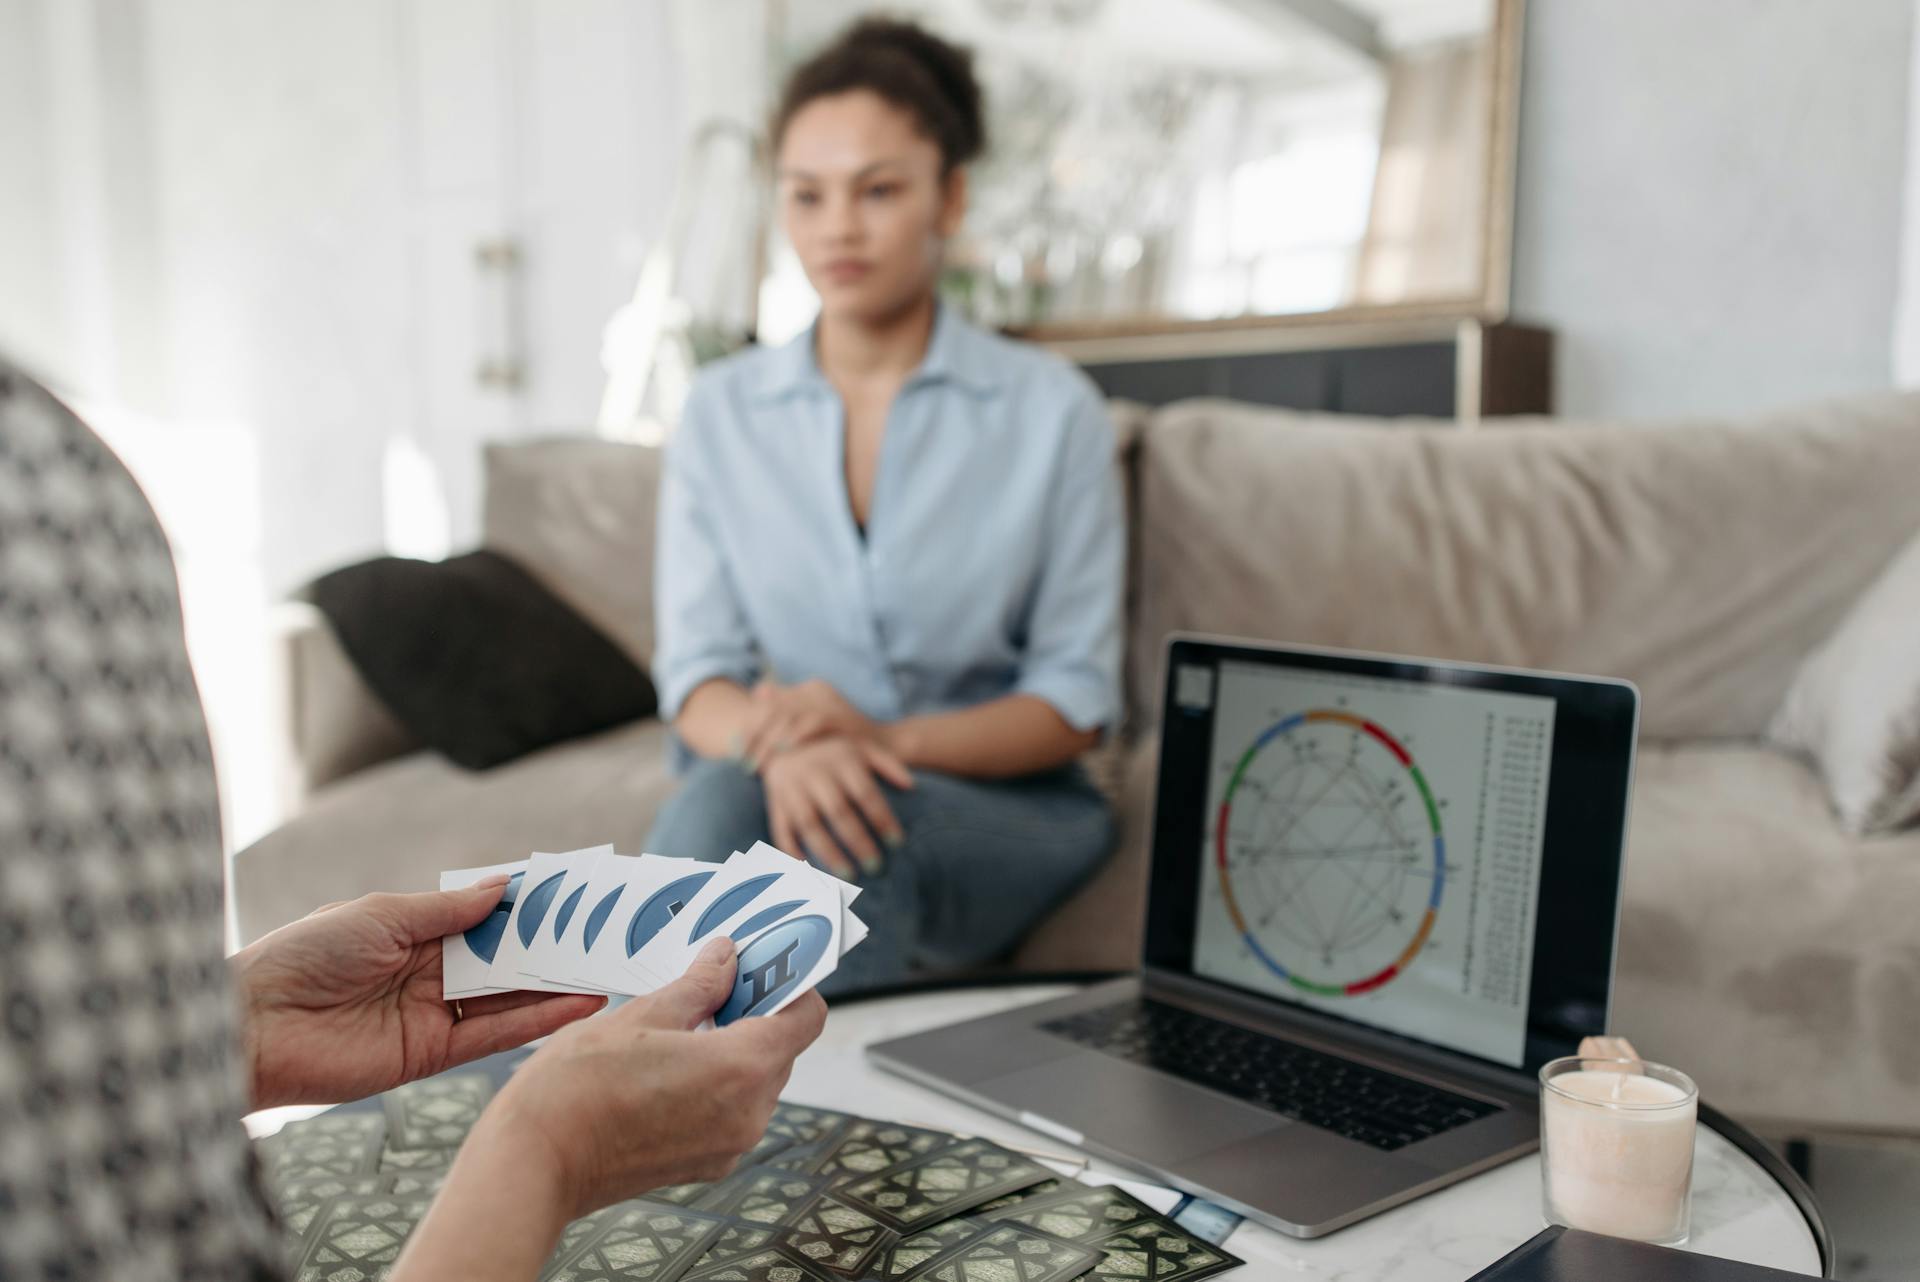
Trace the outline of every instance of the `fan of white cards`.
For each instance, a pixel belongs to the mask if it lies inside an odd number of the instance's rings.
[[[461,889],[494,874],[511,876],[499,906],[478,926],[443,940],[444,995],[449,1000],[517,990],[640,996],[679,977],[708,942],[719,936],[733,939],[739,952],[735,988],[713,1018],[718,1025],[779,1010],[832,974],[842,956],[866,937],[867,928],[850,910],[861,890],[761,842],[745,853],[736,852],[723,864],[647,855],[625,856],[608,846],[557,854],[536,853],[523,861],[442,872],[441,890]]]

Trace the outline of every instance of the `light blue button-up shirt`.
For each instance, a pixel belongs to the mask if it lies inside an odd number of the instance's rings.
[[[980,331],[942,305],[924,362],[903,387],[889,411],[864,535],[852,516],[844,476],[844,409],[815,362],[812,331],[779,348],[749,350],[712,366],[697,380],[667,454],[659,513],[654,674],[662,716],[671,719],[697,685],[720,676],[748,686],[764,674],[784,683],[820,677],[876,721],[961,708],[1017,692],[1044,698],[1076,729],[1112,728],[1118,720],[1125,534],[1112,428],[1097,390],[1085,375],[1054,355]]]

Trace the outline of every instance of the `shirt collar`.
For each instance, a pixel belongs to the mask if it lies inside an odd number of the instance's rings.
[[[997,391],[1002,381],[999,363],[994,358],[989,337],[976,329],[943,300],[937,306],[933,330],[925,358],[905,385],[947,382],[984,396]],[[766,352],[756,390],[761,399],[776,400],[803,392],[832,390],[818,366],[814,350],[817,322],[789,342]]]

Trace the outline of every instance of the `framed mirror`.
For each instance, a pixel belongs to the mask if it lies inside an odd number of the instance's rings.
[[[1053,343],[1364,320],[1503,319],[1508,309],[1513,163],[1523,0],[921,0],[904,11],[972,47],[989,96],[991,151],[974,169],[970,216],[951,252],[945,292],[977,320]],[[872,5],[848,0],[809,0],[781,5],[781,56],[801,59]]]

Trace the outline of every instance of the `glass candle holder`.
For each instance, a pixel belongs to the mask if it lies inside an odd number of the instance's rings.
[[[1556,1059],[1541,1067],[1542,1183],[1544,1217],[1549,1223],[1669,1246],[1684,1243],[1690,1232],[1690,1198],[1698,1099],[1697,1087],[1687,1075],[1667,1066],[1636,1060],[1609,1060],[1575,1057]]]

